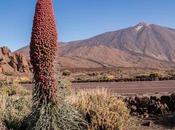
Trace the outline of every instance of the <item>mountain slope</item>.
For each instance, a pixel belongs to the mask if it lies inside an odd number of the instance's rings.
[[[84,40],[71,42],[67,43],[62,43],[58,46],[60,47],[58,54],[57,60],[58,64],[62,67],[69,68],[85,68],[108,67],[115,67],[119,66],[128,67],[143,67],[154,68],[171,67],[175,67],[175,30],[157,25],[144,23],[140,23],[135,26],[120,30],[106,33]],[[29,52],[28,46],[17,51],[18,52],[28,55],[28,50]]]

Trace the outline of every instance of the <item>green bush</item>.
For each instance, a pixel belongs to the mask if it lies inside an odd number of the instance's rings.
[[[102,90],[98,89],[94,90],[87,90],[81,91],[74,95],[71,95],[68,99],[68,101],[78,109],[84,116],[84,117],[89,124],[88,129],[91,130],[122,130],[129,122],[129,111],[126,106],[126,105],[122,100],[118,99],[107,92],[107,90],[103,89]]]

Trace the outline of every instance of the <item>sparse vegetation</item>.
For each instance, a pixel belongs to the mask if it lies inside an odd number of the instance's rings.
[[[173,80],[175,79],[174,72],[169,70],[160,70],[146,69],[128,68],[118,68],[111,70],[108,68],[107,68],[103,70],[99,70],[85,71],[86,70],[78,71],[72,71],[71,75],[67,76],[65,76],[65,78],[73,82],[78,83],[95,82],[123,82],[140,81],[145,81],[168,80]],[[63,71],[62,74],[64,71],[63,69]]]
[[[149,76],[150,80],[159,80],[161,77],[161,75],[157,73],[151,73]]]
[[[163,110],[164,115],[165,114],[164,110],[169,111],[174,111],[174,94],[167,96],[161,96],[160,98],[153,96],[149,98],[143,97],[137,98],[126,98],[127,105],[129,105],[128,108],[121,98],[114,97],[112,94],[105,89],[101,89],[81,90],[74,93],[71,89],[71,87],[65,87],[70,84],[67,81],[59,79],[60,85],[58,91],[58,96],[61,95],[62,99],[59,105],[57,106],[50,104],[50,106],[46,108],[42,108],[42,106],[40,110],[34,112],[39,112],[41,117],[34,117],[29,119],[37,119],[37,125],[36,129],[47,129],[47,126],[51,124],[47,123],[52,120],[56,122],[52,122],[56,130],[66,130],[64,129],[73,130],[77,130],[77,128],[81,130],[86,130],[86,123],[88,123],[88,130],[100,130],[98,129],[107,130],[124,130],[122,129],[131,130],[136,130],[137,126],[134,125],[135,119],[131,118],[129,113],[133,114],[138,113],[139,117],[146,117],[151,114],[158,114],[163,112],[158,110]],[[24,88],[17,84],[13,85],[6,85],[0,88],[0,130],[20,130],[19,128],[24,119],[29,118],[29,114],[33,116],[38,116],[38,113],[31,114],[32,108],[32,95],[30,91]],[[51,116],[47,116],[47,118],[43,118],[47,115],[55,115],[55,112],[57,112],[59,116],[55,116],[51,120]],[[68,91],[70,90],[70,94],[64,92]],[[163,106],[168,106],[165,110]],[[127,109],[130,108],[130,110]]]
[[[59,76],[59,73],[57,78],[59,83],[58,95],[60,99],[61,98],[64,100],[66,96],[69,96],[72,92],[71,85],[72,85],[70,81],[65,79],[62,79],[60,75]]]
[[[0,120],[1,124],[0,128],[5,126],[9,129],[14,130],[24,130],[26,125],[26,124],[23,123],[30,123],[32,124],[28,126],[28,130],[36,129],[37,130],[50,130],[50,128],[52,128],[56,130],[66,130],[64,129],[71,130],[82,130],[86,129],[86,123],[82,116],[75,108],[63,100],[66,98],[60,99],[60,100],[58,105],[54,104],[51,104],[43,105],[38,109],[34,111],[36,113],[31,113],[33,108],[32,107],[32,96],[31,92],[19,86],[14,85],[16,86],[10,85],[12,86],[3,86],[0,90]],[[62,86],[60,85],[61,88],[58,94],[59,96],[63,97],[62,95],[66,96],[67,93],[63,94],[69,89],[66,88],[67,84],[63,84],[66,83],[61,81]],[[50,121],[52,123],[52,127],[50,123]]]
[[[2,121],[2,124],[7,125],[5,126],[9,129],[15,130],[18,130],[21,121],[26,115],[30,113],[31,109],[31,93],[19,85],[10,85],[8,86],[4,86],[1,88],[0,89],[0,103],[1,101],[0,108],[0,121]]]
[[[71,71],[68,70],[64,70],[62,73],[63,76],[70,76],[71,75]]]
[[[71,88],[67,88],[64,79],[63,81],[59,79],[59,83],[61,81],[62,86],[58,86],[63,89],[59,89],[58,95],[62,93],[62,94],[68,90],[70,90],[70,94],[64,94],[66,101],[61,100],[60,104],[57,106],[52,104],[51,103],[49,107],[43,108],[43,105],[37,112],[39,113],[34,113],[30,114],[32,110],[32,96],[30,91],[16,85],[11,87],[5,86],[0,89],[0,117],[1,127],[5,127],[5,126],[9,129],[15,130],[24,129],[19,128],[24,119],[26,120],[31,119],[37,119],[37,121],[30,120],[32,127],[28,127],[29,130],[32,130],[34,125],[36,130],[41,130],[48,129],[49,123],[51,119],[55,130],[79,130],[77,129],[83,130],[87,129],[86,121],[88,124],[88,130],[99,130],[99,128],[103,128],[103,130],[121,130],[124,126],[126,126],[129,120],[129,112],[124,102],[111,95],[105,89],[89,90],[80,91],[76,94],[72,93]],[[54,116],[56,112],[58,115]],[[8,94],[12,92],[14,94]],[[35,124],[36,121],[39,124]],[[29,116],[34,116],[32,118]],[[40,115],[38,118],[38,114]],[[53,115],[52,116],[47,115]]]
[[[124,102],[122,100],[118,99],[110,94],[108,93],[106,89],[94,89],[90,90],[86,90],[80,91],[76,94],[71,96],[68,98],[69,102],[77,108],[84,116],[89,125],[88,126],[88,130],[122,130],[128,125],[130,117],[129,115],[129,111],[126,106]]]
[[[0,95],[9,96],[17,95],[24,96],[31,94],[29,93],[30,92],[26,90],[18,84],[12,84],[10,85],[6,85],[1,88],[0,89]]]

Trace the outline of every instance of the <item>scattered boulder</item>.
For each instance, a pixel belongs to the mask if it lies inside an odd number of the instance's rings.
[[[149,115],[155,114],[153,115],[158,115],[162,114],[163,115],[170,112],[175,112],[175,94],[170,94],[172,95],[154,96],[138,96],[134,97],[126,98],[124,100],[127,104],[129,108],[132,115],[137,116],[149,117]]]

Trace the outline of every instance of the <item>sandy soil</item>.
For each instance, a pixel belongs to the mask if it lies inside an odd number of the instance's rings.
[[[136,127],[136,129],[141,130],[175,130],[175,114],[166,114],[168,115],[160,116],[153,116],[146,119],[143,119],[139,118],[135,119],[135,124],[139,124]]]
[[[83,83],[73,83],[72,86],[75,89],[84,89],[101,88],[106,88],[110,90],[111,92],[116,93],[128,95],[133,94],[147,94],[164,93],[170,93],[175,92],[175,80],[170,80],[168,81],[149,81],[131,82],[101,82]],[[32,86],[31,84],[25,84],[24,87],[29,88],[33,87]]]
[[[110,91],[114,93],[125,94],[136,94],[155,93],[162,93],[175,92],[175,81],[171,80],[173,81],[150,81],[132,82],[110,82],[104,83],[106,82],[87,83],[74,83],[72,86],[77,89],[84,89],[101,88],[106,88],[110,90]]]

